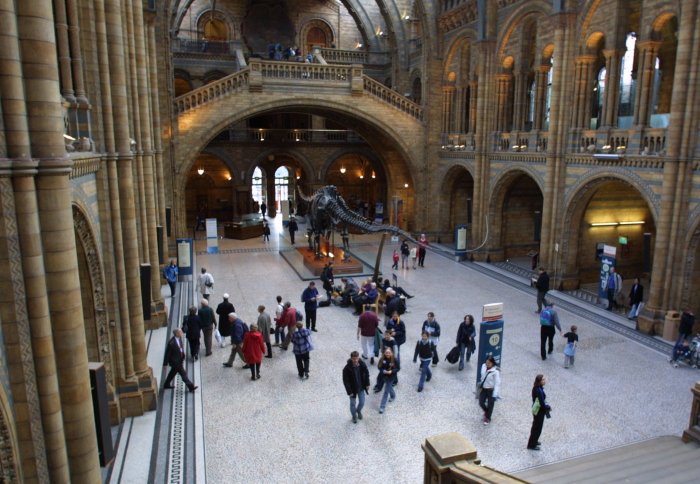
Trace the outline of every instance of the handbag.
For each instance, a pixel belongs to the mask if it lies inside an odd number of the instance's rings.
[[[216,329],[214,334],[215,340],[216,338],[217,343],[222,344],[224,340],[223,337],[218,329]]]
[[[534,416],[538,415],[539,412],[541,408],[541,406],[539,398],[536,398],[532,405],[532,413]]]

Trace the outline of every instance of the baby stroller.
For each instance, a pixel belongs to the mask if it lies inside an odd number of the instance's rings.
[[[698,334],[689,342],[685,340],[678,343],[674,346],[672,358],[669,361],[671,365],[677,368],[680,362],[682,362],[693,368],[700,368],[700,334]]]

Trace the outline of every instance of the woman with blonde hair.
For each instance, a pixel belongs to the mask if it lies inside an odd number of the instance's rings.
[[[379,412],[380,414],[384,412],[386,406],[387,398],[390,402],[394,401],[396,396],[393,383],[400,368],[399,366],[399,362],[395,357],[391,349],[386,348],[379,360],[377,365],[379,370],[379,378],[384,382],[384,391],[380,405]]]

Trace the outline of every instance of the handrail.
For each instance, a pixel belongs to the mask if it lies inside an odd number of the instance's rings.
[[[258,62],[263,79],[291,79],[295,80],[312,81],[318,80],[325,81],[341,81],[349,83],[351,78],[351,67],[344,65],[314,64],[302,62],[265,61]],[[249,64],[253,66],[253,60]]]
[[[363,74],[363,80],[364,92],[373,96],[389,104],[407,114],[419,120],[423,121],[423,108],[406,97],[376,81],[368,76]]]
[[[205,104],[213,100],[233,92],[241,92],[247,89],[249,82],[250,68],[245,68],[233,74],[207,84],[182,95],[174,99],[176,113],[180,114]]]

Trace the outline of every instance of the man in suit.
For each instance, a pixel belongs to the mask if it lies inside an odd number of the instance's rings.
[[[178,373],[190,392],[194,392],[198,387],[191,382],[188,377],[184,367],[185,355],[185,351],[182,339],[183,333],[180,328],[176,328],[173,332],[173,336],[167,344],[164,362],[164,366],[169,365],[171,368],[167,376],[163,387],[170,389],[175,388],[171,383],[174,378],[176,373]]]

